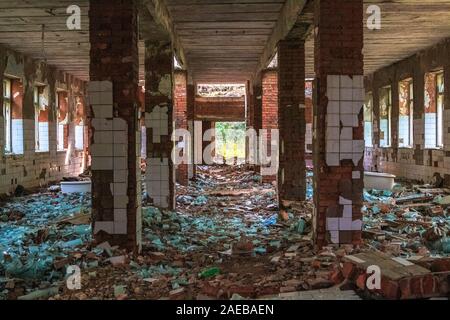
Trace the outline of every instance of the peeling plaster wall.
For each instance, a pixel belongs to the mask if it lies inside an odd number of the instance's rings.
[[[0,193],[13,192],[18,185],[30,188],[61,180],[64,176],[75,176],[81,173],[84,168],[83,164],[84,160],[83,151],[75,150],[75,127],[74,120],[78,117],[76,108],[77,104],[84,105],[85,93],[85,84],[81,81],[68,74],[59,71],[52,67],[28,58],[8,49],[0,47],[0,82],[1,92],[3,92],[3,77],[13,78],[21,81],[23,85],[23,123],[22,127],[24,140],[24,153],[19,155],[6,155],[4,151],[5,139],[3,112],[3,94],[0,98]],[[50,147],[49,152],[35,153],[35,127],[33,97],[33,88],[37,84],[46,85],[48,90],[46,90],[50,108],[49,117],[49,135]],[[67,90],[69,101],[69,121],[69,145],[67,151],[57,151],[56,96],[56,90]]]
[[[450,39],[446,39],[438,44],[396,63],[381,69],[366,77],[365,82],[366,93],[373,93],[373,147],[366,147],[364,166],[366,171],[375,171],[392,173],[400,177],[419,180],[426,182],[432,181],[434,173],[439,173],[445,180],[445,185],[450,186],[450,62]],[[445,88],[444,105],[444,149],[425,149],[424,138],[425,115],[424,111],[425,97],[425,73],[443,68],[444,70]],[[413,129],[413,148],[398,148],[398,139],[399,91],[398,82],[407,78],[412,78],[414,94]],[[389,85],[392,89],[392,121],[391,148],[380,148],[380,125],[379,108],[380,102],[379,89]]]

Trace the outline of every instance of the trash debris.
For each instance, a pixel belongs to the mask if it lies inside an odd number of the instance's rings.
[[[416,263],[429,263],[428,269],[445,270],[445,264],[437,261],[450,255],[449,218],[450,196],[445,189],[399,182],[392,190],[365,190],[363,212],[363,243],[358,247],[351,246],[315,248],[312,241],[312,223],[313,205],[310,196],[305,202],[285,201],[279,206],[274,184],[263,184],[255,174],[243,167],[215,166],[198,166],[196,180],[188,186],[177,185],[177,212],[155,208],[146,202],[142,212],[143,230],[142,254],[138,256],[130,255],[107,242],[94,244],[91,237],[90,194],[63,194],[54,190],[7,200],[0,211],[0,299],[129,299],[133,298],[166,299],[206,298],[211,299],[247,299],[329,287],[342,283],[347,277],[339,266],[345,256],[367,252],[380,252],[392,258],[399,258]],[[68,290],[63,287],[56,289],[66,276],[66,267],[77,265],[85,274],[82,292]],[[312,197],[312,173],[308,171],[308,189]],[[355,279],[355,285],[363,283],[362,279]]]
[[[220,269],[216,267],[212,267],[214,268],[207,269],[201,272],[199,275],[200,278],[210,278],[215,276],[219,274],[220,274]]]

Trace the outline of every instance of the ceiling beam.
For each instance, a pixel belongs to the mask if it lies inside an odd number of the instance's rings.
[[[255,80],[257,80],[260,73],[268,64],[273,57],[275,53],[278,42],[286,37],[297,22],[298,17],[305,5],[308,0],[286,0],[285,4],[284,4],[272,33],[267,42],[255,73]]]
[[[170,37],[171,42],[179,63],[181,64],[184,69],[187,69],[187,62],[185,54],[175,27],[169,11],[166,5],[163,0],[142,0],[143,5],[146,7],[152,16],[156,23],[160,25],[166,30]]]

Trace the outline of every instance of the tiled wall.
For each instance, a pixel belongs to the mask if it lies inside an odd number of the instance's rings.
[[[372,92],[374,117],[373,125],[373,147],[366,147],[364,166],[366,171],[375,171],[391,173],[400,177],[427,182],[431,182],[435,173],[439,173],[444,180],[446,185],[450,187],[450,39],[446,39],[441,42],[408,58],[381,69],[366,77],[365,82],[366,92]],[[444,107],[444,147],[440,149],[427,148],[428,145],[435,145],[435,138],[434,133],[436,132],[434,114],[428,114],[424,113],[425,97],[425,73],[444,69],[445,88]],[[399,82],[407,78],[412,78],[414,89],[413,134],[412,148],[398,148],[399,126],[399,93],[398,88]],[[380,100],[378,93],[379,89],[388,85],[392,86],[392,122],[391,147],[381,149],[379,133],[380,124],[378,111]],[[366,131],[366,140],[369,133]]]
[[[0,194],[12,192],[20,185],[30,188],[61,180],[64,176],[76,176],[84,170],[83,159],[83,151],[74,151],[74,125],[70,122],[69,129],[69,147],[67,151],[58,152],[56,139],[57,133],[55,102],[56,90],[59,89],[68,91],[71,114],[75,114],[75,95],[84,100],[84,83],[70,75],[64,73],[44,64],[35,61],[10,50],[0,47],[0,81],[0,86],[4,85],[2,80],[5,75],[19,79],[24,84],[25,92],[23,102],[23,120],[16,119],[12,121],[12,128],[13,134],[12,139],[13,151],[18,155],[5,155],[4,148],[5,140],[4,119],[0,117]],[[40,141],[48,145],[49,152],[35,152],[35,131],[34,108],[32,98],[33,85],[36,81],[49,87],[49,103],[51,110],[50,120],[47,124],[49,131],[49,141]],[[3,99],[0,95],[0,109],[3,109]]]

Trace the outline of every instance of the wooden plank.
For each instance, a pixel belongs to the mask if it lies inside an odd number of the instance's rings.
[[[244,21],[277,21],[278,12],[266,12],[252,13],[219,13],[201,14],[197,14],[181,15],[175,20],[175,23],[188,22],[236,22],[238,23]]]
[[[193,15],[208,15],[212,13],[215,14],[221,14],[223,13],[228,14],[237,13],[235,14],[248,13],[257,13],[255,14],[264,13],[278,13],[282,7],[282,3],[260,3],[246,4],[238,3],[234,4],[212,3],[207,4],[184,4],[170,5],[169,10],[176,21],[178,16],[183,16],[188,12]]]
[[[176,24],[177,30],[190,29],[190,30],[215,29],[234,29],[241,30],[250,28],[257,29],[264,29],[268,28],[272,30],[275,25],[276,21],[225,21],[227,22],[219,21],[197,21],[195,22],[177,22]]]

